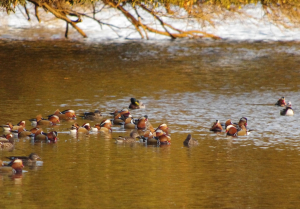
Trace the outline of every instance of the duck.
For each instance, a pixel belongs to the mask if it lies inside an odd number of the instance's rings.
[[[240,125],[237,133],[238,136],[245,136],[249,135],[251,130],[247,130],[247,129],[245,125]]]
[[[48,133],[44,133],[42,130],[38,130],[35,134],[34,139],[35,143],[37,141],[44,141],[51,142],[55,143],[57,140],[58,133],[56,131],[52,131]]]
[[[2,127],[4,132],[15,131],[16,131],[20,128],[22,127],[25,128],[25,121],[21,121],[16,125],[11,125],[13,124],[9,122],[5,125],[0,126]]]
[[[131,102],[129,106],[129,109],[144,109],[145,107],[145,105],[141,102],[135,98],[131,98],[130,101]]]
[[[22,174],[24,166],[22,160],[18,159],[15,159],[13,160],[9,163],[6,165],[1,161],[0,162],[0,172],[4,173],[8,173],[10,172],[16,174]]]
[[[17,132],[16,132],[18,136],[18,138],[33,137],[37,129],[35,128],[34,128],[29,131],[24,128],[20,127],[22,128],[19,128]],[[30,131],[32,130],[33,132]]]
[[[275,104],[275,105],[283,107],[286,106],[285,97],[281,97]]]
[[[188,147],[191,146],[198,145],[199,144],[198,141],[192,138],[191,134],[188,134],[188,135],[185,140],[184,139],[183,145]]]
[[[163,123],[159,125],[155,131],[156,133],[157,130],[161,130],[168,135],[169,135],[169,126],[168,128],[167,124]],[[152,132],[153,132],[151,127],[152,126],[148,125],[148,129]]]
[[[79,133],[81,133],[88,134],[90,129],[91,129],[90,125],[89,123],[85,123],[81,126],[80,126],[76,123],[75,123],[71,126],[76,128],[76,132]]]
[[[280,115],[287,116],[293,116],[294,114],[294,110],[292,108],[292,104],[289,100],[288,104],[287,104],[285,109],[283,109],[280,111]]]
[[[74,110],[68,109],[61,112],[60,112],[58,108],[54,113],[54,114],[48,116],[48,120],[50,120],[49,118],[54,115],[58,116],[60,120],[72,120],[76,119],[76,115]]]
[[[240,129],[243,124],[246,128],[247,126],[247,118],[246,117],[242,117],[242,119],[241,117],[238,123],[238,127],[240,127]]]
[[[238,136],[246,136],[250,134],[250,131],[247,130],[245,126],[246,125],[241,125],[238,129],[237,127],[233,125],[229,125],[228,127],[227,125],[226,131],[226,135],[229,136],[237,137]]]
[[[218,132],[222,132],[223,129],[219,121],[220,120],[216,120],[216,121],[210,129],[210,131]],[[230,122],[231,124],[231,121]]]
[[[99,131],[105,133],[111,133],[112,131],[111,126],[112,128],[112,125],[111,120],[107,119],[103,120],[100,124],[100,128]]]
[[[136,130],[135,130],[131,132],[129,137],[124,137],[120,136],[114,140],[116,140],[116,143],[134,143],[136,142],[136,138],[140,138],[140,136]]]
[[[225,129],[230,125],[236,126],[236,124],[233,124],[231,120],[232,119],[228,119],[225,123]]]
[[[236,137],[237,135],[238,130],[237,130],[236,126],[232,125],[228,125],[226,128],[226,134],[227,136],[231,136]]]
[[[32,153],[28,156],[12,156],[6,157],[7,159],[12,160],[18,159],[22,160],[23,164],[23,165],[28,166],[33,165],[38,161],[36,160],[41,159],[36,153]]]
[[[96,123],[93,127],[90,127],[90,131],[93,132],[98,132],[100,129],[101,128],[100,123]]]
[[[148,120],[148,116],[146,115],[141,117],[140,117],[137,122],[137,129],[142,130],[151,130],[153,132],[155,131],[153,127],[149,121]]]
[[[10,133],[0,136],[0,142],[5,142],[9,141],[10,138],[13,138],[13,134],[11,133]]]
[[[158,144],[160,145],[164,145],[171,144],[171,137],[168,135],[164,133],[162,135],[156,136],[158,140]]]
[[[123,109],[120,111],[114,113],[113,124],[118,125],[123,125],[124,123],[124,116],[125,118],[129,116],[130,114],[129,110],[125,108],[126,109]]]
[[[59,117],[56,115],[52,115],[47,118],[49,119],[44,119],[41,114],[37,115],[35,119],[30,119],[30,120],[32,123],[33,126],[35,122],[37,126],[50,126],[55,125],[59,123],[60,123]]]
[[[147,130],[143,132],[139,131],[140,134],[142,134],[140,138],[140,142],[142,143],[146,143],[148,145],[157,145],[158,141],[158,138],[155,137],[155,133],[153,133],[149,130]]]
[[[13,135],[14,134],[10,133],[5,135],[1,137],[0,138],[0,149],[4,151],[12,151],[14,148],[14,140]]]
[[[129,115],[126,119],[125,117],[124,124],[124,128],[127,129],[135,129],[137,128],[137,124],[136,126],[135,121],[131,115]]]
[[[100,111],[98,110],[93,111],[95,112],[85,112],[82,117],[85,119],[90,120],[99,120],[103,119],[103,117]]]

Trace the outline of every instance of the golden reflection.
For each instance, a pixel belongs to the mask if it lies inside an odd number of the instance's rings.
[[[74,121],[63,121],[56,126],[44,126],[45,132],[57,131],[59,139],[56,144],[42,143],[31,143],[29,138],[16,139],[16,147],[13,151],[15,156],[35,152],[43,158],[43,166],[29,168],[27,174],[21,177],[0,175],[0,186],[4,195],[0,198],[1,204],[5,207],[12,206],[12,200],[5,197],[16,195],[18,201],[22,201],[22,207],[44,208],[45,202],[49,207],[70,208],[82,208],[95,207],[95,201],[104,208],[248,208],[258,208],[282,206],[289,208],[297,207],[299,201],[298,194],[300,178],[299,143],[297,128],[297,118],[278,118],[279,112],[274,105],[250,105],[258,103],[267,104],[285,93],[295,100],[294,105],[300,100],[298,90],[300,79],[298,69],[300,58],[284,51],[288,49],[298,51],[299,45],[288,43],[269,44],[265,43],[239,43],[167,42],[160,45],[134,42],[118,44],[96,44],[65,42],[13,42],[5,44],[1,40],[0,45],[1,74],[0,91],[2,98],[0,105],[1,124],[11,121],[27,120],[39,114],[52,115],[55,109],[74,109],[78,114],[100,108],[105,118],[111,118],[109,111],[128,107],[128,100],[132,97],[138,98],[146,104],[146,108],[130,111],[135,119],[147,114],[152,124],[166,123],[172,127],[172,144],[157,146],[148,146],[138,143],[131,146],[117,146],[112,139],[122,135],[129,135],[129,131],[114,125],[112,134],[96,133],[85,135],[71,135],[69,129],[74,122],[81,124],[88,122],[93,126],[97,123],[79,117]],[[243,114],[250,115],[249,123],[255,127],[254,135],[236,139],[226,136],[224,132],[215,134],[209,131],[211,119],[218,118],[222,120],[231,117],[239,118]],[[198,146],[184,147],[183,143],[188,132],[199,142]],[[175,48],[187,48],[186,54],[178,52]],[[283,51],[270,54],[265,51],[275,51],[278,46]],[[288,137],[279,130],[288,130],[292,127]],[[3,151],[0,154],[3,161],[9,153]],[[25,127],[30,130],[29,122]]]

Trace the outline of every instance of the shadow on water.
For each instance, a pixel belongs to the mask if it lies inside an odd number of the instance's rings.
[[[9,121],[15,124],[22,120],[26,120],[26,128],[31,129],[29,119],[41,114],[45,117],[57,110],[74,109],[78,115],[87,111],[101,110],[105,118],[111,118],[109,112],[128,107],[131,97],[135,97],[146,103],[146,109],[130,111],[135,119],[146,114],[154,127],[166,122],[171,129],[172,145],[163,147],[138,145],[115,145],[113,138],[120,136],[127,136],[130,132],[114,124],[112,135],[107,135],[98,133],[80,137],[69,135],[69,129],[73,123],[64,121],[55,127],[46,127],[45,131],[57,130],[59,137],[57,144],[31,143],[29,139],[17,140],[13,154],[23,155],[35,152],[43,158],[43,166],[37,170],[28,170],[23,176],[22,183],[16,186],[11,178],[0,176],[0,186],[4,194],[0,199],[5,207],[15,206],[52,208],[56,206],[78,208],[94,207],[95,203],[101,207],[110,208],[122,207],[147,208],[196,208],[279,207],[293,207],[299,204],[299,129],[298,113],[300,100],[299,91],[300,76],[299,63],[299,45],[291,42],[286,43],[197,41],[123,42],[92,43],[60,41],[10,41],[0,40],[0,64],[1,74],[0,91],[2,98],[0,105],[0,123],[4,124]],[[255,131],[246,137],[233,138],[225,137],[225,133],[218,134],[208,131],[215,119],[225,122],[229,117],[235,123],[243,116],[248,117],[248,126]],[[273,105],[282,95],[292,102],[296,113],[293,117],[280,116],[279,112],[282,108]],[[184,147],[183,142],[189,132],[200,144],[193,147]],[[89,122],[93,126],[96,122],[76,117],[79,124]],[[2,158],[12,154],[4,151],[0,153]],[[16,197],[19,201],[11,201],[10,197]]]

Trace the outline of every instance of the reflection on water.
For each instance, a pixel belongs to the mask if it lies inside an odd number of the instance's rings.
[[[27,155],[35,151],[43,160],[43,165],[35,169],[24,168],[29,172],[22,176],[22,184],[15,184],[11,178],[1,177],[0,186],[4,194],[1,198],[2,205],[45,208],[61,207],[83,208],[94,207],[96,201],[100,207],[111,208],[123,207],[146,208],[235,208],[239,207],[264,208],[277,206],[294,207],[299,204],[299,150],[300,146],[298,113],[300,100],[299,92],[300,70],[299,46],[295,43],[233,43],[204,41],[164,42],[138,42],[97,44],[74,42],[34,42],[0,41],[0,64],[1,74],[0,91],[2,98],[0,105],[0,123],[4,124],[9,121],[15,124],[22,120],[26,120],[26,128],[31,129],[29,119],[41,114],[45,117],[57,110],[74,109],[78,114],[99,109],[106,118],[111,118],[110,112],[127,107],[134,96],[146,104],[146,109],[130,111],[135,119],[146,114],[154,127],[166,122],[171,129],[172,145],[163,147],[147,146],[138,143],[134,145],[116,145],[113,138],[129,135],[130,132],[115,124],[111,135],[96,133],[80,137],[69,135],[69,129],[73,122],[64,121],[54,127],[45,127],[45,132],[58,131],[58,143],[31,143],[29,138],[17,139],[13,155]],[[209,129],[216,118],[222,122],[230,118],[236,123],[242,116],[248,117],[248,127],[254,130],[248,137],[228,138],[224,133],[210,133]],[[280,116],[281,107],[273,106],[282,95],[292,102],[296,114],[292,117]],[[189,132],[200,144],[189,148],[183,146],[183,142]],[[93,126],[96,122],[77,117],[78,124],[88,122]],[[0,152],[1,159],[13,154],[9,152]],[[13,196],[21,197],[22,202],[11,202]]]

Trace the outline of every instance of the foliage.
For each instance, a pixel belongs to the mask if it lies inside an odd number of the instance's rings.
[[[300,0],[0,0],[0,9],[4,9],[8,13],[14,10],[17,5],[23,6],[29,19],[30,15],[25,5],[32,4],[35,6],[35,16],[40,22],[39,13],[39,9],[41,8],[48,12],[51,12],[57,18],[66,21],[66,29],[65,36],[68,37],[68,29],[69,25],[76,29],[84,38],[86,35],[76,24],[81,21],[81,17],[90,18],[102,25],[106,25],[112,28],[116,26],[105,23],[97,18],[97,13],[101,12],[104,7],[111,7],[120,11],[136,29],[143,38],[148,38],[148,32],[156,33],[168,36],[172,38],[187,37],[193,38],[198,37],[204,37],[219,38],[211,34],[208,34],[202,31],[194,30],[185,31],[176,28],[163,20],[163,17],[198,20],[203,25],[210,25],[214,26],[215,21],[218,19],[230,18],[245,15],[241,9],[250,4],[261,5],[267,17],[275,23],[286,27],[297,26],[300,22]],[[159,29],[150,25],[143,16],[145,13],[149,15],[160,25]],[[90,12],[86,12],[88,7]]]

